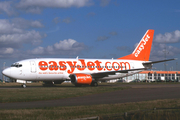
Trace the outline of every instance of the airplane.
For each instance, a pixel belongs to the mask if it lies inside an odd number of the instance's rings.
[[[78,57],[73,59],[68,58],[44,58],[28,59],[16,62],[11,65],[11,67],[7,68],[2,71],[2,74],[10,78],[17,79],[15,80],[36,81],[42,81],[46,84],[60,84],[65,81],[68,80],[73,84],[76,86],[89,85],[94,86],[98,86],[98,81],[102,81],[121,78],[127,76],[131,75],[144,70],[152,68],[152,64],[162,62],[173,60],[176,60],[174,59],[170,59],[158,61],[153,61],[155,62],[149,61],[149,59],[153,40],[154,30],[151,30],[151,29],[146,32],[142,38],[137,46],[132,53],[126,56],[115,59],[79,59]],[[26,84],[23,84],[22,87],[26,87]]]

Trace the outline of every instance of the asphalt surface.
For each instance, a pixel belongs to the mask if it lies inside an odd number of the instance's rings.
[[[118,86],[129,86],[132,88],[111,92],[98,94],[85,96],[80,97],[70,98],[55,100],[40,101],[30,102],[7,103],[0,103],[0,109],[15,109],[34,108],[54,107],[61,106],[71,106],[88,105],[107,104],[123,103],[130,102],[135,102],[152,100],[161,99],[169,99],[180,98],[180,84],[157,84],[153,85],[151,84],[143,85],[133,84],[135,85],[129,84],[131,85],[125,84],[121,84]]]

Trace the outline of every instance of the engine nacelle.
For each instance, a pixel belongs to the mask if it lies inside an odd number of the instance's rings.
[[[76,74],[70,75],[71,81],[73,84],[78,85],[90,85],[92,82],[92,76],[88,74],[82,74],[78,73]]]

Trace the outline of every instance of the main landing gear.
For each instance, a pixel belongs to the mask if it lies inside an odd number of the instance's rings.
[[[93,82],[92,81],[91,86],[97,87],[98,85],[98,83],[97,82]]]
[[[98,85],[98,83],[97,82],[93,82],[90,84],[90,86],[94,87],[97,87]],[[75,84],[76,87],[79,87],[84,86],[82,84]],[[89,85],[85,84],[84,83],[85,86],[89,86]]]
[[[27,87],[26,84],[23,84],[22,87],[25,88]]]

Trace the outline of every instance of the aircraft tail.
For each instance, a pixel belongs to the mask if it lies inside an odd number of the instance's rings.
[[[141,40],[135,49],[132,54],[119,58],[117,59],[122,59],[133,60],[148,61],[149,61],[150,54],[151,50],[152,42],[153,40],[154,30],[147,30],[147,32],[146,32]]]

